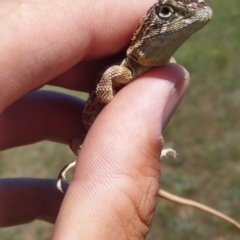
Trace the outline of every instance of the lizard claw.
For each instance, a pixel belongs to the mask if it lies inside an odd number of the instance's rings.
[[[63,167],[59,173],[57,180],[57,184],[56,185],[59,191],[60,190],[62,192],[63,192],[62,185],[62,181],[66,181],[66,175],[68,171],[72,168],[74,168],[76,164],[76,160],[74,161],[69,163]]]
[[[162,159],[164,157],[173,156],[175,159],[177,155],[177,152],[174,150],[170,148],[166,148],[168,149],[163,149],[161,153],[160,159]]]

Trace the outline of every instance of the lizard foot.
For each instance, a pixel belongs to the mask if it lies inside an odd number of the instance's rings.
[[[63,192],[62,185],[62,181],[67,181],[66,179],[66,175],[68,171],[72,168],[74,168],[76,164],[76,160],[74,161],[69,163],[62,168],[58,175],[57,182],[56,187],[57,185],[58,191],[59,189],[62,193]],[[76,135],[70,139],[70,143],[69,145],[72,151],[77,155],[78,155],[82,147],[82,143],[84,138],[82,135]]]
[[[57,180],[57,184],[56,184],[58,189],[62,192],[63,192],[62,185],[62,181],[66,181],[66,175],[68,171],[72,168],[74,168],[76,164],[76,160],[74,161],[69,163],[63,167],[59,173]]]
[[[175,159],[177,155],[177,152],[174,150],[170,148],[166,148],[168,149],[163,149],[161,153],[160,159],[162,159],[164,157],[173,156]]]

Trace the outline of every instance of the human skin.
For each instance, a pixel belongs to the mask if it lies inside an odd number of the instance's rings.
[[[65,196],[55,189],[55,180],[25,179],[0,180],[0,227],[24,223],[37,219],[56,223],[51,239],[143,239],[149,231],[156,205],[160,171],[159,155],[163,145],[162,132],[181,99],[188,83],[188,74],[177,64],[168,64],[150,71],[121,90],[99,115],[87,135],[75,169],[74,177]],[[1,32],[0,57],[0,149],[3,150],[44,140],[59,142],[68,144],[70,137],[77,133],[87,134],[80,120],[84,102],[79,99],[64,94],[35,90],[47,84],[88,92],[94,88],[97,72],[121,57],[140,19],[154,1],[113,1],[102,0],[98,1],[12,1],[0,2],[0,26]]]

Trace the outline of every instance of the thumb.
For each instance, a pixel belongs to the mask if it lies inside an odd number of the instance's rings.
[[[160,172],[159,157],[163,144],[161,133],[181,99],[188,84],[188,75],[181,67],[175,64],[168,64],[152,70],[122,89],[102,111],[92,126],[84,142],[76,167],[74,176],[63,203],[53,235],[53,239],[142,239],[149,231],[157,200],[158,185]]]

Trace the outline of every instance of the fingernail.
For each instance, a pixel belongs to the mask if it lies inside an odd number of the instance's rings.
[[[176,109],[180,103],[182,99],[190,81],[190,77],[188,71],[184,68],[178,65],[174,64],[176,66],[168,66],[172,69],[168,72],[172,73],[170,77],[165,79],[170,79],[169,81],[173,82],[172,83],[173,90],[172,91],[172,95],[166,105],[163,114],[162,125],[162,129],[164,129],[171,118]],[[173,64],[168,64],[171,65]]]

